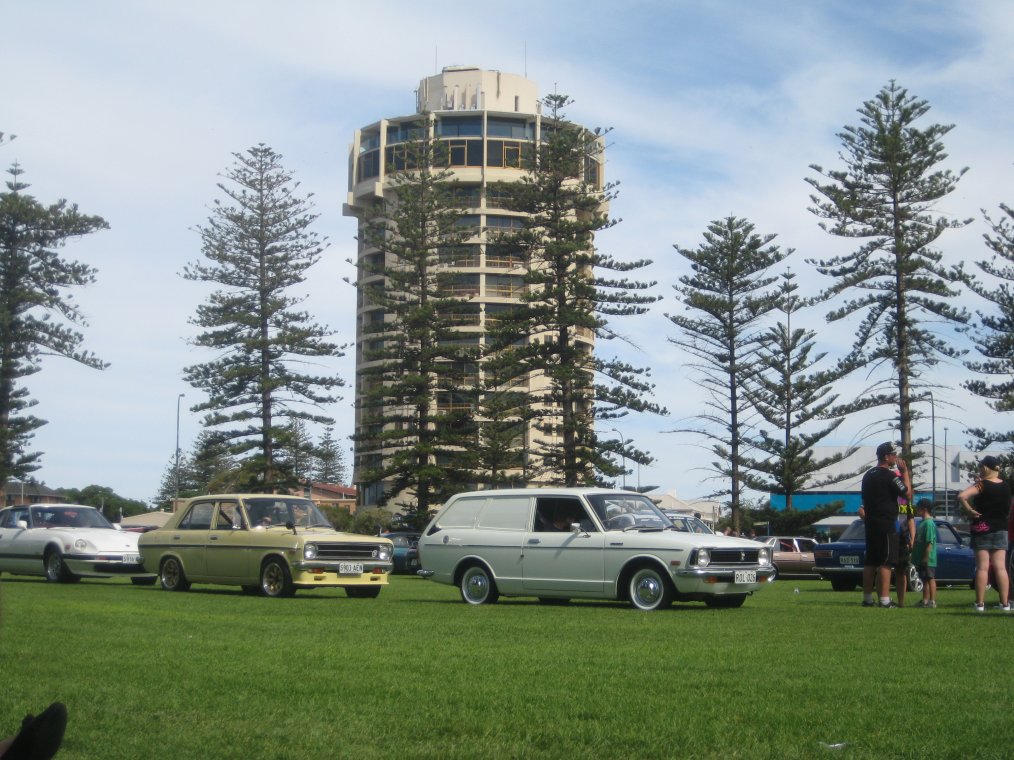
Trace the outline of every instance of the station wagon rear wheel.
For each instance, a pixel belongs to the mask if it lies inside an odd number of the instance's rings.
[[[475,605],[495,603],[499,597],[499,592],[494,581],[486,568],[480,565],[473,565],[466,569],[461,578],[459,586],[462,599],[469,604]]]
[[[161,563],[159,575],[159,579],[162,589],[169,591],[187,591],[190,587],[190,583],[187,579],[181,564],[177,558],[173,557],[167,557]]]
[[[261,589],[265,596],[276,598],[291,597],[295,591],[288,566],[284,560],[274,557],[265,561],[261,571]]]
[[[651,611],[664,608],[671,605],[673,594],[672,582],[655,567],[645,566],[636,570],[631,577],[628,588],[630,602],[635,608],[645,611]]]

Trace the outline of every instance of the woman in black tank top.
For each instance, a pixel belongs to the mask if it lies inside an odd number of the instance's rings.
[[[982,612],[985,608],[985,592],[991,565],[1000,602],[999,609],[1004,612],[1011,612],[1009,596],[1009,579],[1006,569],[1007,525],[1011,502],[1011,487],[999,477],[1000,462],[995,456],[984,456],[979,465],[980,480],[957,495],[958,501],[969,517],[971,545],[976,557],[975,591],[976,595],[975,610]]]

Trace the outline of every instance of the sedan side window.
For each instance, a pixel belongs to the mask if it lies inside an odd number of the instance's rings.
[[[937,524],[937,540],[938,544],[956,545],[961,543],[958,537],[954,532],[952,527],[939,524]]]
[[[188,513],[181,522],[179,527],[184,530],[210,530],[214,505],[210,502],[200,502],[193,505]]]
[[[215,530],[230,530],[242,527],[241,519],[235,502],[224,502],[219,505],[219,509],[215,523]]]

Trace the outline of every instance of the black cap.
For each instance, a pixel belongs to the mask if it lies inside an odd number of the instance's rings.
[[[886,458],[888,455],[897,453],[892,442],[884,442],[877,447],[876,454],[878,460]]]
[[[981,467],[999,471],[1000,467],[1000,462],[998,458],[991,455],[987,455],[982,458],[979,463]]]

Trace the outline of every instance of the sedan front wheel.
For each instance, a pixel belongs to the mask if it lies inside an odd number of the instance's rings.
[[[295,591],[287,563],[280,558],[274,557],[265,561],[261,571],[261,589],[265,596],[276,598],[291,597]]]

